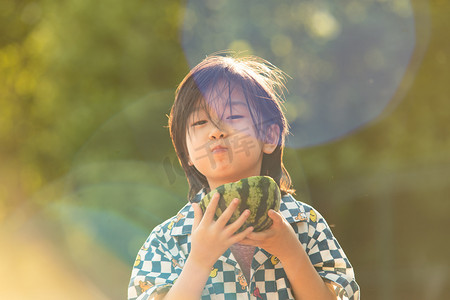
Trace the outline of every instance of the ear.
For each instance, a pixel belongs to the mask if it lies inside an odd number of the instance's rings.
[[[264,141],[263,150],[264,154],[271,154],[275,150],[278,145],[278,143],[280,136],[280,129],[278,125],[276,124],[271,124],[267,129]]]

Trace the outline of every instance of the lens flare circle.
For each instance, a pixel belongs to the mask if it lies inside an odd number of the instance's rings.
[[[348,1],[344,4],[332,0],[316,1],[283,1],[255,0],[243,1],[231,0],[213,4],[208,0],[189,0],[186,5],[181,33],[183,48],[189,65],[193,67],[207,55],[224,50],[233,50],[242,55],[256,55],[264,58],[279,67],[291,77],[287,85],[289,92],[286,98],[286,106],[292,108],[287,112],[292,134],[287,141],[287,147],[302,148],[322,144],[344,136],[379,117],[388,107],[402,98],[399,88],[405,85],[405,76],[414,71],[412,59],[416,46],[416,23],[413,7],[409,1]]]

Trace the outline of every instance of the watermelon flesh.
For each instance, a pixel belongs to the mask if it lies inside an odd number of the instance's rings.
[[[250,209],[250,215],[246,221],[237,232],[240,232],[253,225],[255,232],[263,231],[272,225],[272,221],[268,216],[268,211],[271,209],[279,211],[281,199],[281,192],[276,182],[271,177],[265,176],[253,176],[222,185],[211,191],[203,197],[199,204],[204,213],[214,194],[218,192],[220,195],[218,206],[215,213],[215,221],[219,217],[228,206],[234,198],[240,199],[239,205],[233,214],[228,223],[229,224],[235,221],[246,209]]]

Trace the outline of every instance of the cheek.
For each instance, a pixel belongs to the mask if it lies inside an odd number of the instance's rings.
[[[238,135],[242,137],[246,137],[250,139],[258,140],[259,142],[259,136],[254,126],[247,124],[241,124],[240,126],[236,126],[235,131],[234,131],[236,135]]]
[[[188,154],[192,161],[193,160],[194,160],[197,155],[198,157],[199,150],[201,153],[205,147],[203,146],[204,144],[199,137],[200,136],[191,133],[191,135],[187,135],[186,138],[186,146],[188,153]]]
[[[226,125],[230,126],[228,127],[234,134],[238,134],[255,135],[253,134],[254,130],[254,126],[253,123],[247,121],[247,120],[244,120],[240,121],[230,122]]]
[[[230,141],[233,151],[233,155],[241,156],[245,157],[254,156],[258,156],[261,154],[263,145],[259,139],[255,138],[253,133],[248,132],[233,136]]]
[[[187,137],[186,142],[186,146],[187,144],[188,149],[193,149],[195,146],[195,137],[194,137],[190,136],[192,137]]]
[[[186,148],[189,156],[190,156],[193,148],[193,143],[192,136],[189,136],[187,133],[186,136]]]

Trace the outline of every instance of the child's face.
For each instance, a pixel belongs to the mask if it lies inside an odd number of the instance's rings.
[[[240,89],[233,89],[231,93],[224,89],[220,89],[216,92],[212,92],[206,102],[214,104],[209,106],[208,112],[200,107],[189,116],[187,126],[186,141],[190,162],[207,178],[210,188],[213,189],[222,184],[239,180],[246,177],[260,175],[263,152],[263,143],[258,137],[245,97]]]

